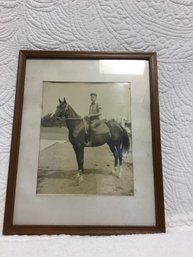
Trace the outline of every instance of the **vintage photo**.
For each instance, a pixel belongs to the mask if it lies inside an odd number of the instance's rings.
[[[61,51],[37,51],[21,50],[19,54],[12,138],[3,231],[5,235],[23,234],[36,235],[46,234],[95,235],[113,235],[135,233],[152,233],[165,231],[160,132],[157,73],[157,58],[156,53],[129,53]]]
[[[134,195],[133,163],[132,162],[132,137],[131,114],[131,91],[130,83],[101,83],[43,82],[43,92],[39,158],[37,181],[37,194],[70,194],[103,195]]]

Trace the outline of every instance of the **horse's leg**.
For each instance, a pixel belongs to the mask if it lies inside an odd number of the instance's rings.
[[[119,163],[119,172],[118,177],[121,178],[122,174],[122,153],[123,151],[120,145],[117,145],[116,149],[117,148]]]
[[[81,145],[79,148],[79,156],[78,160],[79,164],[79,171],[82,173],[84,173],[84,147]]]
[[[80,183],[83,179],[82,172],[83,174],[84,168],[83,166],[84,162],[84,147],[81,145],[73,145],[73,146],[76,156],[78,167],[78,173],[75,177],[78,183]]]
[[[115,175],[116,175],[117,168],[118,164],[118,153],[115,145],[108,144],[110,149],[113,154],[114,158],[114,170],[112,170],[112,174]]]
[[[84,170],[83,166],[84,160],[84,147],[80,145],[73,145],[73,146],[76,156],[78,167],[79,172],[83,172]]]

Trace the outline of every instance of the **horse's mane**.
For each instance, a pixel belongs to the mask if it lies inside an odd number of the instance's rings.
[[[81,118],[81,116],[75,112],[75,111],[68,103],[68,109],[70,113],[71,118]]]

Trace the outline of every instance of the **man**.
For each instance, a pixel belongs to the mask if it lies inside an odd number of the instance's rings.
[[[97,94],[95,93],[91,93],[90,95],[91,103],[89,107],[89,113],[87,117],[88,119],[88,129],[86,135],[86,145],[89,145],[90,143],[90,135],[94,129],[95,128],[100,124],[99,120],[101,115],[102,115],[102,109],[101,107],[96,100],[97,100]]]
[[[97,94],[96,93],[92,93],[90,94],[91,102],[89,109],[89,114],[88,116],[91,122],[95,120],[99,120],[99,118],[102,114],[102,109],[100,105],[96,102],[97,96]]]

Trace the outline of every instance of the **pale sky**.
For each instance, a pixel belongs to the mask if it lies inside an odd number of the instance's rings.
[[[102,114],[101,119],[105,118],[108,119],[114,118],[119,120],[120,122],[122,117],[126,117],[129,122],[131,119],[130,114],[131,110],[130,97],[130,83],[86,83],[62,82],[43,82],[43,105],[42,116],[46,115],[44,114],[55,112],[59,97],[62,101],[65,96],[67,103],[82,117],[87,116],[89,111],[90,99],[90,93],[94,92],[98,94],[97,101],[101,106],[102,108]]]

